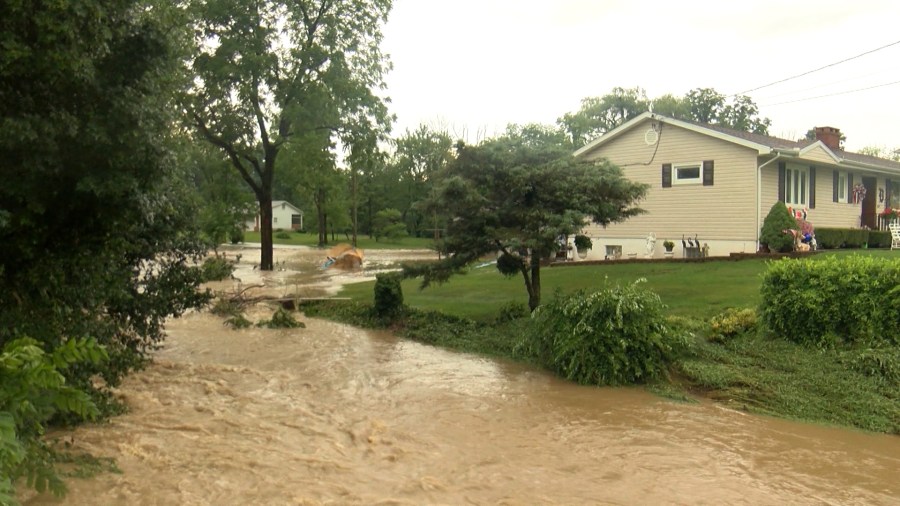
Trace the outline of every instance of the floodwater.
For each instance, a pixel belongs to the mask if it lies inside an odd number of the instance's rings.
[[[813,505],[900,504],[900,438],[742,414],[710,403],[682,404],[661,399],[636,388],[593,388],[574,385],[528,367],[446,351],[378,333],[305,317],[306,330],[227,329],[218,317],[197,312],[170,323],[168,339],[151,367],[128,378],[119,390],[132,411],[103,425],[83,427],[58,435],[73,442],[75,449],[115,458],[122,474],[103,474],[87,480],[70,479],[65,505],[407,505],[658,504],[808,504]],[[268,281],[283,280],[282,291],[297,279],[276,271]],[[27,498],[28,505],[55,504],[51,497]],[[253,319],[267,316],[262,307],[250,311]],[[245,265],[237,274],[253,277]]]

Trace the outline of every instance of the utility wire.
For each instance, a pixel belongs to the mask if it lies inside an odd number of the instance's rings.
[[[824,66],[773,82],[732,95],[733,96],[745,95],[745,94],[765,88],[791,80],[811,74],[822,70],[831,67],[847,62],[878,51],[895,45],[900,44],[900,40],[888,44],[859,54]]]
[[[771,104],[762,105],[758,107],[769,107],[794,103],[817,99],[853,93],[859,92],[892,85],[900,84],[900,80],[892,82],[885,83],[868,87],[822,95],[782,102]]]

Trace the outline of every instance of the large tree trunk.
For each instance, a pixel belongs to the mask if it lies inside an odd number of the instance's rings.
[[[317,195],[315,201],[317,216],[318,242],[318,247],[324,247],[328,240],[326,226],[326,215],[324,207],[325,206],[324,201],[324,190],[320,188],[317,191]]]
[[[358,177],[356,169],[354,168],[351,173],[352,181],[351,194],[352,192],[352,207],[351,211],[352,231],[352,238],[351,243],[353,247],[357,247],[358,221]]]
[[[260,270],[270,271],[274,269],[273,252],[273,236],[272,219],[273,217],[271,193],[257,194],[260,210],[260,221],[261,249]]]
[[[537,309],[541,302],[541,291],[540,268],[540,263],[541,259],[539,255],[533,253],[531,257],[531,264],[530,269],[531,281],[528,285],[529,291],[529,307],[532,312]]]

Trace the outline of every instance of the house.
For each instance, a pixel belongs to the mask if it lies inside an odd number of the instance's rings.
[[[304,230],[303,219],[303,211],[287,201],[279,200],[272,201],[273,220],[272,225],[273,230],[283,229],[292,230]],[[245,229],[256,231],[260,231],[260,216],[258,212],[254,219],[248,220],[245,224]]]
[[[732,252],[756,252],[761,225],[772,205],[781,199],[795,214],[804,215],[816,227],[857,228],[884,228],[877,215],[886,207],[900,208],[900,162],[840,150],[840,130],[830,127],[816,127],[816,140],[793,141],[666,117],[647,112],[632,119],[576,151],[573,156],[585,160],[607,159],[622,168],[626,178],[650,185],[646,198],[639,204],[647,213],[607,227],[592,224],[584,230],[595,242],[588,259],[601,259],[618,251],[631,256],[662,256],[662,242],[669,239],[676,243],[676,256],[681,256],[682,237],[698,238],[700,243],[709,245],[709,255],[726,255]],[[650,248],[647,239],[652,232],[657,242]]]

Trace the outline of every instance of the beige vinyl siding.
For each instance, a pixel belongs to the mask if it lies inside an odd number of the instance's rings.
[[[805,153],[801,156],[804,160],[808,160],[814,163],[827,164],[831,164],[835,163],[834,158],[830,155],[820,146],[816,146],[816,147]]]
[[[841,170],[853,175],[854,184],[860,182],[862,174],[847,169],[835,169],[831,167],[817,167],[816,193],[816,208],[808,211],[808,219],[815,227],[838,228],[850,228],[859,227],[860,223],[861,208],[860,204],[833,202],[834,178],[834,170]],[[879,178],[879,186],[883,186],[883,178]]]
[[[680,240],[683,235],[698,236],[701,241],[717,240],[756,241],[756,151],[665,123],[660,133],[659,146],[645,144],[645,134],[650,127],[649,119],[585,155],[590,160],[605,158],[622,167],[625,174],[630,180],[650,184],[646,199],[639,204],[647,213],[608,227],[590,226],[587,230],[592,237],[641,238],[653,232],[660,241],[667,239]],[[672,188],[661,188],[662,164],[701,163],[705,160],[714,160],[714,186],[672,184]]]

